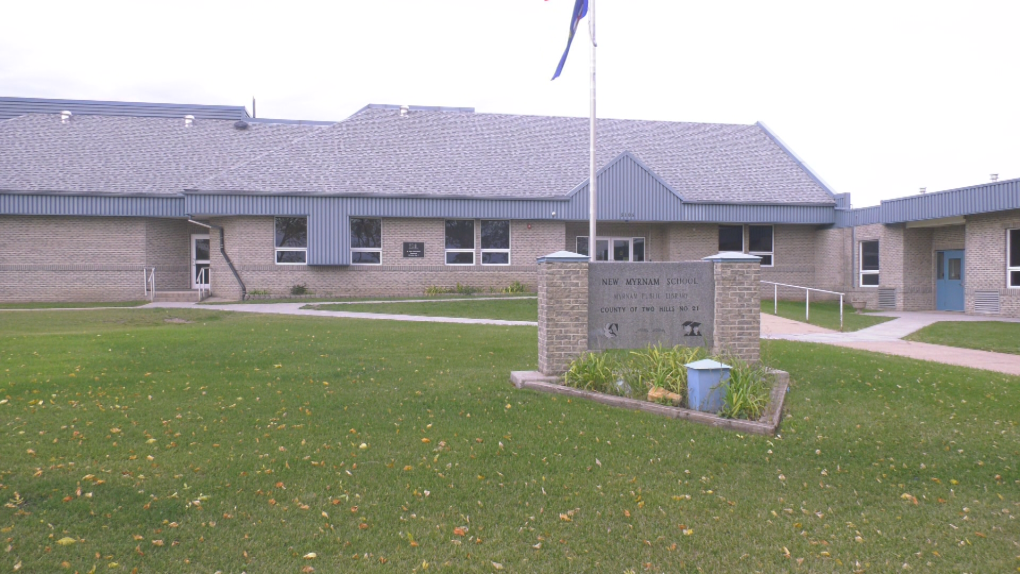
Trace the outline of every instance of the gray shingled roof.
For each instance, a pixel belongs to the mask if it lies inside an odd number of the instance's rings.
[[[193,189],[199,192],[443,196],[561,198],[588,178],[588,119],[580,118],[504,115],[441,111],[410,111],[405,118],[395,109],[368,107],[350,118],[268,154],[215,175]],[[687,201],[739,203],[744,202],[832,204],[834,198],[758,125],[734,125],[620,120],[599,120],[597,160],[600,167],[629,150]]]
[[[235,129],[233,120],[196,119],[192,126],[186,128],[184,118],[122,117],[74,115],[68,123],[61,123],[60,115],[23,115],[0,122],[0,192],[34,192],[175,195],[219,172],[290,143],[295,139],[325,128],[305,125],[251,123],[246,130]]]

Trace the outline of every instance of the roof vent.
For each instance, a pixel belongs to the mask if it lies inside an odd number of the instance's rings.
[[[921,187],[919,191],[921,194],[925,194],[927,189],[926,187]]]
[[[247,130],[249,126],[249,123],[243,120],[237,120],[233,125],[236,129],[241,130]]]
[[[73,115],[71,111],[69,111],[65,110],[60,112],[61,119],[61,123],[68,123]]]
[[[990,175],[990,179],[992,182],[996,182],[998,179],[998,175],[997,173],[993,173]]]
[[[403,117],[407,117],[408,115],[409,110],[409,106],[407,105],[402,105],[400,108],[400,116]]]
[[[185,115],[184,117],[185,127],[191,127],[193,124],[195,119],[193,115]]]

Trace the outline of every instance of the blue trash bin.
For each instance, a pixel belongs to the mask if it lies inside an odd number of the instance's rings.
[[[731,367],[722,363],[709,359],[704,359],[685,365],[687,373],[688,404],[689,408],[705,412],[718,413],[722,408]]]

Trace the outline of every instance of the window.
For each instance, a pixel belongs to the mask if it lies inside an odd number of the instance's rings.
[[[718,226],[719,234],[719,252],[744,252],[744,247],[743,226],[725,225]]]
[[[1011,288],[1020,288],[1020,229],[1007,230],[1007,272],[1008,276],[1007,285]]]
[[[381,219],[351,218],[350,225],[351,264],[363,265],[381,265]]]
[[[774,245],[773,242],[773,226],[769,225],[750,225],[748,229],[748,250],[751,255],[755,255],[761,257],[761,266],[765,267],[769,267],[773,266]]]
[[[307,256],[307,217],[275,217],[275,232],[276,264],[306,264]]]
[[[865,287],[877,287],[879,284],[879,241],[862,241],[860,244],[860,286]]]
[[[506,220],[483,220],[480,222],[481,228],[481,265],[510,265],[510,222]]]
[[[474,220],[446,220],[445,226],[446,265],[474,265]]]
[[[596,261],[611,261],[622,262],[631,261],[638,262],[645,261],[645,237],[597,237],[595,242],[596,256]],[[589,240],[587,236],[577,236],[576,241],[576,252],[582,255],[588,255]]]

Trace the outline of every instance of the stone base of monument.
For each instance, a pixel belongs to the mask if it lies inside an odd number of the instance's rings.
[[[669,406],[638,399],[610,395],[564,386],[562,377],[545,375],[536,371],[515,371],[511,373],[511,382],[515,387],[591,400],[613,406],[646,412],[670,418],[687,420],[701,424],[755,434],[766,435],[773,435],[777,432],[782,416],[782,408],[791,381],[788,372],[773,369],[774,381],[768,408],[762,418],[756,421],[723,418],[717,415],[680,407]]]

